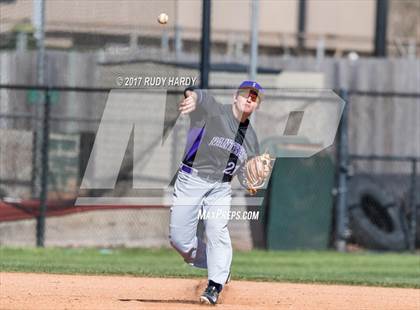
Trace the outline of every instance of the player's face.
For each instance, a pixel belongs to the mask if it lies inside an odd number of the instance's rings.
[[[255,111],[255,110],[258,106],[260,102],[260,99],[257,93],[253,90],[252,90],[243,89],[239,90],[235,98],[235,104],[238,111],[239,112],[243,113],[248,115]]]

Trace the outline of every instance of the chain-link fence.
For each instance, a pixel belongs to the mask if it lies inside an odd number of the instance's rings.
[[[0,218],[1,244],[17,245],[76,246],[169,246],[168,236],[169,210],[162,197],[168,194],[158,188],[168,185],[178,168],[184,149],[188,126],[186,118],[176,120],[177,104],[169,105],[165,120],[173,124],[173,129],[162,128],[156,117],[161,115],[155,111],[140,110],[139,128],[141,143],[135,143],[134,132],[130,135],[114,189],[83,188],[82,181],[91,156],[97,171],[104,171],[111,168],[106,165],[97,164],[97,154],[92,150],[101,124],[112,130],[108,137],[111,148],[118,144],[119,136],[112,134],[124,125],[124,120],[105,120],[104,116],[107,104],[116,98],[122,109],[127,100],[146,100],[151,110],[158,108],[158,95],[154,89],[142,89],[138,91],[101,88],[49,87],[4,85],[0,87],[1,102],[0,127],[2,133],[0,187],[2,191]],[[239,221],[231,223],[233,244],[236,248],[250,249],[252,245],[248,221]],[[148,166],[146,161],[154,161],[158,166],[148,178],[148,182],[157,188],[137,189],[133,187],[133,177],[136,169]],[[107,203],[102,199],[101,203],[82,205],[75,204],[78,197],[98,198],[130,198],[146,196],[150,202]],[[184,91],[168,91],[164,90],[165,102],[178,103]],[[105,145],[101,152],[110,156],[112,161],[116,155]],[[153,149],[162,142],[162,136],[164,141],[163,151],[158,154],[153,153]],[[233,97],[222,90],[222,100]],[[232,210],[242,210],[246,207],[233,205]],[[40,156],[41,161],[35,161],[36,153]],[[42,105],[42,113],[38,112]]]
[[[342,240],[341,248],[346,241],[368,248],[376,250],[389,250],[400,251],[409,249],[414,251],[419,241],[419,200],[418,193],[420,189],[419,177],[420,153],[420,101],[420,94],[365,92],[358,91],[349,93],[343,91],[342,96],[347,99],[348,105],[343,117],[340,135],[340,164],[338,200],[337,208],[338,228],[338,241]]]
[[[168,211],[158,206],[95,206],[74,206],[77,196],[83,194],[80,190],[81,181],[88,162],[110,89],[57,87],[53,88],[10,85],[0,89],[1,99],[0,130],[2,135],[0,150],[1,154],[0,185],[2,198],[1,231],[1,244],[28,245],[93,246],[97,245],[112,246],[122,245],[131,246],[163,246],[167,239]],[[127,187],[126,180],[130,179],[133,162],[132,152],[133,146],[129,146],[117,184],[116,191],[124,191]],[[169,143],[169,159],[178,157],[173,152],[181,152],[174,143]],[[41,162],[36,162],[37,153],[41,157]],[[100,208],[101,212],[90,212]],[[42,114],[37,111],[42,106]]]
[[[73,246],[167,246],[168,209],[159,204],[127,205],[74,205],[78,196],[104,196],[123,197],[144,194],[142,190],[133,190],[133,168],[141,159],[135,159],[133,137],[129,141],[114,190],[92,189],[81,189],[81,182],[87,166],[106,104],[113,91],[106,88],[41,87],[2,85],[0,89],[0,129],[2,138],[0,142],[0,183],[2,202],[0,227],[2,244],[27,244]],[[314,170],[316,178],[332,169],[337,169],[338,185],[333,232],[336,241],[354,242],[366,248],[390,250],[414,249],[416,240],[419,187],[419,107],[417,94],[349,93],[342,91],[340,96],[349,103],[345,109],[339,133],[338,162],[334,160],[335,147],[324,151],[318,160],[327,159],[328,165],[323,164]],[[164,155],[155,158],[161,169],[154,174],[154,184],[167,183],[177,169],[184,150],[180,141],[186,141],[187,124],[177,122],[170,133],[143,133],[150,146],[159,143],[162,135],[167,138]],[[233,222],[232,239],[237,248],[252,248],[255,230],[266,247],[269,239],[278,240],[281,221],[270,219],[270,212],[277,209],[278,201],[268,200],[272,205],[264,208],[260,224],[245,222]],[[268,124],[278,110],[273,106],[257,115],[262,135],[262,146],[268,141],[279,150],[268,147],[271,152],[286,157],[302,147],[309,152],[314,145],[300,142],[298,136],[287,136],[274,143],[270,134],[276,130]],[[301,184],[308,172],[310,159],[291,163],[283,167]],[[291,94],[283,91],[270,97],[284,106]],[[179,91],[169,91],[166,100],[176,102],[183,93]],[[155,122],[151,113],[144,113],[144,129]],[[162,196],[162,191],[148,190],[147,196]],[[232,97],[225,92],[219,91],[222,101]],[[275,218],[285,218],[284,208]],[[169,113],[168,120],[174,120],[175,110]],[[291,186],[284,183],[273,192],[279,194],[279,188]],[[321,205],[332,204],[327,196]],[[290,129],[297,133],[299,126],[291,125]],[[296,205],[298,210],[303,206],[301,198]],[[278,181],[284,179],[277,167]],[[301,193],[309,197],[311,190]],[[42,160],[36,163],[36,153]],[[105,166],[95,168],[105,170],[109,168]],[[152,136],[159,136],[158,140],[153,140]],[[293,197],[285,195],[293,202]]]

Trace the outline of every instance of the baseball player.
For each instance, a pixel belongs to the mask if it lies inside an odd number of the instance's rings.
[[[184,92],[185,99],[180,103],[179,111],[190,116],[190,127],[187,137],[186,151],[174,185],[173,201],[170,218],[170,243],[179,252],[186,262],[196,267],[208,269],[208,285],[200,298],[200,302],[215,305],[225,284],[230,280],[230,269],[232,258],[232,246],[227,226],[229,217],[209,217],[204,219],[206,242],[196,236],[200,210],[212,214],[229,214],[231,199],[231,180],[237,174],[240,182],[249,189],[243,173],[245,165],[248,159],[259,154],[258,142],[256,134],[250,124],[249,117],[261,103],[263,88],[255,81],[243,81],[233,96],[233,104],[226,105],[218,103],[208,92],[200,89],[187,88]]]

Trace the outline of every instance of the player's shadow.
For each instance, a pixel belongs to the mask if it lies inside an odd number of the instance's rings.
[[[130,299],[119,299],[119,301],[127,302],[131,302],[135,301],[138,302],[157,303],[172,303],[191,304],[200,304],[200,302],[198,301],[187,300],[177,299],[166,300],[158,299],[145,299],[134,298]]]

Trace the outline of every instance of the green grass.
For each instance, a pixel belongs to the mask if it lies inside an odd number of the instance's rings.
[[[240,279],[264,281],[277,281],[307,283],[319,283],[420,288],[420,256],[408,254],[358,253],[349,253],[302,251],[252,251],[250,252],[234,252],[232,268],[233,279]],[[128,275],[162,277],[204,277],[207,272],[187,266],[174,250],[160,249],[114,249],[110,250],[50,248],[41,249],[33,248],[0,248],[0,270],[15,272],[37,272],[71,274],[95,274]]]

